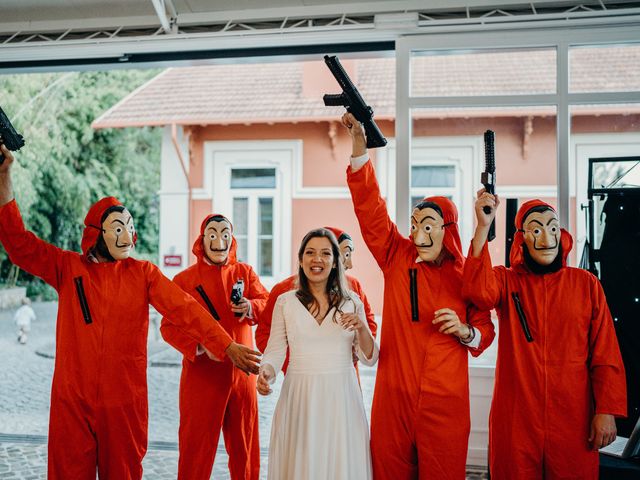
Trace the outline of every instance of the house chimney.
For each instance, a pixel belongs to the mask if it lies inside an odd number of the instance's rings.
[[[340,87],[323,60],[321,61],[303,62],[303,96],[309,98],[321,98],[325,94],[338,94],[342,93]],[[340,60],[343,67],[351,79],[353,83],[357,85],[356,70],[356,60]]]

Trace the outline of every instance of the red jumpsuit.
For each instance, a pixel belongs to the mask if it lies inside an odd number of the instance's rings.
[[[262,313],[255,333],[256,343],[259,350],[264,352],[269,339],[273,312],[277,298],[282,294],[292,290],[296,288],[297,275],[293,275],[275,285],[270,292],[266,306]],[[377,332],[377,325],[375,322],[374,314],[360,283],[355,277],[345,275],[350,289],[358,295],[363,303],[366,317],[369,328],[374,338],[376,338]],[[286,372],[288,364],[288,351],[287,356],[283,365],[283,372]]]
[[[184,354],[180,388],[179,406],[180,412],[178,478],[186,480],[210,479],[213,467],[221,428],[229,458],[229,471],[233,480],[258,480],[260,463],[256,379],[235,368],[229,361],[219,362],[211,360],[204,354],[196,355],[197,342],[186,336],[172,324],[163,319],[161,331],[166,341]],[[268,294],[251,267],[236,260],[237,243],[233,237],[227,262],[221,266],[211,264],[206,260],[202,245],[204,230],[211,214],[202,224],[200,235],[194,243],[193,250],[198,262],[176,276],[173,280],[206,308],[206,302],[196,287],[201,286],[219,317],[219,322],[209,315],[209,323],[221,325],[236,342],[253,348],[252,321],[259,316],[267,300]],[[243,279],[245,285],[244,296],[251,302],[252,318],[245,318],[240,322],[229,307],[231,287],[239,279]]]
[[[168,279],[151,263],[130,258],[111,262],[95,263],[86,256],[100,234],[102,213],[110,206],[119,204],[115,198],[109,197],[95,204],[87,214],[82,243],[84,254],[63,250],[43,241],[25,229],[16,202],[12,201],[0,208],[0,239],[13,263],[44,280],[57,290],[59,297],[56,337],[55,369],[52,383],[48,448],[48,479],[53,480],[95,480],[97,471],[100,479],[126,480],[142,478],[142,462],[147,446],[147,346],[149,307],[150,303],[195,341],[202,342],[217,356],[224,358],[224,352],[232,340],[218,325],[210,325],[208,313],[190,297]]]
[[[378,480],[431,479],[439,480],[464,479],[470,424],[468,380],[468,353],[477,356],[493,341],[494,331],[488,311],[479,312],[461,297],[463,259],[457,225],[457,212],[453,203],[443,197],[428,198],[442,208],[446,228],[442,247],[451,255],[439,266],[425,262],[416,262],[418,253],[412,240],[401,235],[389,217],[376,180],[373,167],[369,161],[355,173],[348,167],[347,176],[355,210],[365,242],[382,270],[384,277],[383,329],[371,417],[371,444],[374,478]],[[432,323],[435,311],[443,308],[453,309],[461,320],[474,326],[481,333],[481,343],[477,349],[466,348],[455,336],[440,333],[437,326]],[[413,274],[417,285],[418,321],[412,321],[411,280]]]
[[[626,390],[624,369],[612,321],[603,291],[597,278],[585,270],[567,267],[566,260],[572,246],[572,237],[562,229],[561,238],[563,266],[555,273],[533,274],[523,261],[524,236],[522,232],[517,232],[510,252],[511,268],[500,266],[492,268],[486,244],[479,258],[468,257],[464,269],[464,295],[481,308],[496,308],[499,322],[499,343],[494,392],[490,418],[490,477],[497,480],[526,479],[598,479],[598,452],[591,450],[588,440],[594,412],[622,416],[626,413]],[[516,217],[516,229],[521,230],[527,212],[533,207],[546,204],[538,200],[523,203]],[[534,341],[527,343],[513,296],[516,292]]]

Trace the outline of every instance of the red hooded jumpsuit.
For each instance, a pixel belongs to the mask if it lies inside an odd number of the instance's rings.
[[[347,177],[355,210],[365,242],[382,270],[384,277],[383,331],[371,417],[371,443],[374,478],[378,480],[431,479],[439,480],[464,479],[470,424],[468,378],[468,353],[477,356],[493,341],[494,331],[488,311],[479,312],[461,297],[463,261],[457,223],[457,212],[454,204],[444,197],[425,198],[441,207],[446,225],[443,246],[450,255],[440,266],[425,262],[417,262],[418,253],[412,240],[401,235],[390,219],[376,179],[373,165],[369,161],[354,173],[348,166]],[[466,348],[455,336],[438,333],[438,326],[433,324],[434,312],[442,308],[454,309],[461,321],[474,326],[481,333],[481,343],[477,349]],[[417,319],[412,321],[412,312],[417,314]]]
[[[217,325],[211,325],[209,313],[167,278],[151,263],[130,258],[98,264],[88,259],[87,253],[95,244],[101,231],[101,217],[109,207],[120,204],[114,197],[107,197],[93,205],[86,216],[82,244],[83,255],[63,250],[43,241],[25,229],[16,202],[12,201],[0,208],[0,239],[13,263],[44,280],[57,290],[59,297],[56,337],[55,367],[52,386],[48,446],[48,479],[53,480],[95,480],[97,470],[100,479],[126,480],[142,478],[142,462],[147,446],[147,345],[149,310],[150,303],[185,333],[220,358],[231,342],[229,335]]]
[[[180,400],[179,457],[178,478],[186,480],[209,479],[214,463],[221,428],[229,458],[229,471],[233,480],[257,480],[259,476],[260,456],[258,422],[256,379],[254,375],[249,376],[234,367],[229,361],[219,362],[211,360],[204,354],[196,355],[197,342],[163,319],[161,330],[164,339],[184,354],[180,388]],[[203,245],[203,236],[208,220],[217,215],[210,215],[202,223],[199,236],[192,247],[198,262],[173,278],[175,282],[207,308],[206,296],[219,318],[218,322],[209,316],[209,323],[221,325],[235,341],[253,348],[252,322],[260,316],[268,297],[268,293],[251,267],[236,260],[237,243],[233,236],[227,262],[221,266],[211,264],[206,260]],[[244,297],[251,301],[252,319],[246,318],[240,322],[229,307],[232,286],[239,279],[244,279]]]
[[[572,247],[572,238],[567,231],[561,229],[562,267],[554,273],[534,274],[527,268],[523,257],[524,237],[521,231],[526,214],[535,206],[549,206],[538,199],[523,204],[517,214],[515,222],[517,230],[510,253],[511,269],[500,266],[492,268],[486,244],[479,258],[468,257],[464,269],[464,295],[481,308],[496,308],[499,321],[499,342],[494,391],[490,419],[490,469],[492,480],[567,479],[598,479],[598,452],[590,449],[588,438],[594,413],[626,416],[626,390],[624,369],[611,317],[602,288],[597,278],[587,271],[566,266],[566,259]],[[513,293],[517,294],[533,340],[528,343],[521,325]]]
[[[280,282],[273,287],[270,293],[266,306],[261,315],[259,321],[255,334],[256,343],[259,350],[264,352],[268,342],[270,334],[273,312],[277,298],[282,294],[292,290],[296,288],[297,275],[293,275]],[[375,316],[359,281],[353,276],[345,275],[350,289],[357,294],[363,303],[365,314],[370,331],[375,339],[377,334],[377,325],[375,322]],[[332,227],[325,227],[333,232],[337,239],[345,232],[339,229]],[[283,365],[283,372],[286,372],[288,364],[288,351],[287,356]]]

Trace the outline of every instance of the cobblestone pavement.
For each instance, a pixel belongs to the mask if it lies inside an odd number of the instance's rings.
[[[17,341],[13,319],[14,310],[0,312],[0,479],[32,480],[45,478],[46,468],[46,437],[48,425],[49,399],[53,369],[53,358],[57,302],[46,302],[32,305],[38,318],[32,325],[27,345],[20,345]],[[152,326],[149,338],[149,365],[148,372],[149,404],[149,450],[143,462],[146,479],[175,479],[177,470],[178,390],[180,371],[180,356],[158,338],[156,327]],[[283,379],[281,374],[270,397],[259,397],[259,405],[262,478],[266,478],[267,453],[272,416]],[[365,367],[361,369],[361,382],[366,409],[369,414],[376,370]],[[230,478],[226,466],[228,459],[221,439],[212,477],[221,480]],[[470,471],[467,478],[475,480],[486,478],[482,471]]]

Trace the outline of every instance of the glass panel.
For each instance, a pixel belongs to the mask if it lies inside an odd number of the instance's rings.
[[[259,198],[259,235],[272,235],[273,231],[273,198],[265,198]]]
[[[276,182],[275,168],[257,168],[255,169],[232,169],[231,174],[231,189],[242,188],[275,188]]]
[[[569,92],[574,93],[599,92],[615,92],[636,91],[640,90],[640,44],[629,44],[627,45],[612,45],[581,47],[574,47],[570,49],[569,54],[570,73],[569,82]]]
[[[259,239],[259,256],[258,261],[259,271],[259,275],[269,276],[273,275],[272,271],[273,259],[273,241],[270,237],[269,239]]]
[[[640,157],[636,157],[623,161],[614,158],[606,160],[598,160],[593,162],[592,173],[592,187],[598,189],[627,188],[640,188]]]
[[[234,234],[236,237],[248,234],[247,233],[248,227],[248,198],[244,197],[240,198],[233,198],[233,222]]]
[[[459,96],[551,94],[556,93],[556,49],[538,49],[455,51],[423,51],[413,52],[411,60],[411,96],[435,96],[440,97]]]
[[[422,201],[424,197],[423,195],[418,195],[420,196],[412,196],[411,198],[411,202],[410,206],[412,210],[416,205]]]
[[[455,186],[455,166],[412,166],[411,183],[411,187],[451,187]]]
[[[238,245],[237,252],[237,257],[239,262],[248,262],[248,253],[247,236],[239,236],[235,235],[235,238]]]

